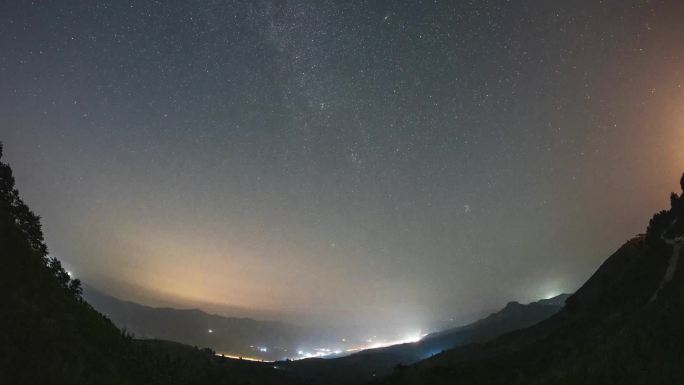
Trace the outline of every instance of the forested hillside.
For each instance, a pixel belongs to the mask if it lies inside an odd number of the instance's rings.
[[[269,364],[225,359],[214,355],[212,351],[164,341],[138,341],[122,332],[81,298],[80,282],[70,278],[57,259],[49,258],[47,248],[44,242],[39,217],[32,212],[20,198],[10,166],[0,162],[0,289],[4,295],[0,320],[0,384],[252,384],[288,383],[287,375],[276,370]],[[3,148],[0,144],[0,160]]]

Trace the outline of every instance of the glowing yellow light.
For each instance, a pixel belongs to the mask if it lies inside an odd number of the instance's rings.
[[[216,353],[217,356],[219,356],[227,358],[244,360],[248,361],[263,362],[275,362],[252,357],[238,356],[222,353]]]

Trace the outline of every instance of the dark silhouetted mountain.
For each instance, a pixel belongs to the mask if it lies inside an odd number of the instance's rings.
[[[0,290],[4,294],[0,322],[0,384],[331,384],[356,383],[370,379],[385,384],[533,384],[679,384],[684,376],[684,265],[680,260],[684,239],[684,194],[672,194],[670,209],[656,214],[650,222],[646,233],[627,242],[608,258],[580,289],[565,300],[565,306],[560,309],[561,297],[524,305],[513,302],[500,311],[473,324],[429,335],[420,342],[367,351],[336,359],[314,359],[295,362],[263,363],[217,357],[213,351],[155,339],[137,340],[124,333],[83,299],[80,282],[71,278],[56,259],[48,257],[39,219],[20,199],[10,167],[0,161]],[[227,322],[226,333],[232,327],[230,319],[190,310],[180,312],[196,322],[190,324],[204,332],[215,322]],[[395,369],[388,377],[376,378],[390,367]]]
[[[227,359],[215,356],[212,351],[169,342],[155,340],[137,341],[121,331],[108,319],[95,310],[81,298],[80,282],[71,279],[58,260],[49,257],[44,242],[39,219],[23,202],[14,186],[12,171],[8,165],[0,162],[0,276],[0,290],[3,294],[0,321],[0,384],[16,385],[31,384],[215,384],[292,384],[288,374],[274,368],[272,364]],[[0,143],[0,159],[3,153]]]
[[[475,323],[441,332],[431,334],[422,339],[417,345],[427,348],[431,353],[470,343],[487,341],[504,333],[528,327],[546,319],[560,310],[569,296],[568,294],[562,294],[549,299],[545,299],[525,305],[515,302],[510,302],[501,310]]]
[[[0,255],[3,266],[0,270],[0,288],[5,295],[0,323],[0,384],[235,384],[281,384],[300,383],[309,376],[287,362],[273,364],[218,358],[213,351],[160,340],[137,340],[119,330],[109,319],[98,312],[82,298],[80,282],[71,279],[55,258],[48,258],[39,220],[19,198],[10,167],[0,162]],[[181,326],[189,325],[205,334],[213,325],[219,332],[238,329],[235,323],[287,327],[277,324],[214,316],[194,310],[155,309],[121,301],[99,294],[100,306],[121,307],[117,311],[129,325],[139,327],[141,335],[149,337],[164,337],[175,329],[150,333],[143,322],[151,322],[156,325],[160,318],[176,317]],[[463,342],[478,339],[501,330],[497,320],[507,318],[495,314],[473,329],[491,328],[477,337],[458,329],[428,338],[435,341],[459,335]],[[376,353],[390,352],[392,361],[392,349],[382,351],[358,353],[338,367],[344,369],[347,362],[361,361],[365,366]],[[522,305],[510,305],[500,313],[518,314],[517,309],[526,307]],[[148,314],[150,318],[136,325],[132,320],[138,320],[137,312]],[[304,366],[327,362],[320,360],[310,360]],[[90,299],[98,296],[89,291]]]
[[[670,210],[660,212],[653,217],[646,233],[629,241],[608,258],[581,288],[566,301],[566,306],[554,316],[532,327],[507,334],[487,343],[464,346],[446,351],[409,367],[397,368],[391,376],[381,381],[388,384],[668,384],[682,383],[684,376],[684,265],[679,261],[684,240],[684,194],[672,194]],[[684,176],[681,185],[684,191]]]
[[[247,318],[226,317],[208,313],[195,309],[181,309],[152,307],[121,300],[101,292],[89,286],[84,286],[83,296],[89,304],[112,320],[114,324],[132,334],[137,338],[152,339],[160,339],[179,342],[195,346],[207,346],[218,352],[236,356],[251,357],[267,360],[279,360],[285,357],[293,356],[299,346],[310,345],[309,341],[316,341],[319,345],[325,340],[323,333],[281,322],[269,321],[259,321]]]
[[[507,332],[531,326],[551,316],[560,310],[564,301],[569,296],[564,294],[552,299],[538,301],[525,305],[514,302],[510,302],[501,310],[471,324],[428,335],[418,342],[362,351],[349,356],[331,359],[310,359],[292,362],[285,365],[308,382],[315,383],[336,384],[363,383],[376,377],[388,374],[397,366],[411,364],[436,354],[444,350],[465,344],[488,341]]]

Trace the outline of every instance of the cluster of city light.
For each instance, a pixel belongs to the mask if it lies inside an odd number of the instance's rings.
[[[400,339],[394,340],[376,340],[376,336],[367,339],[364,344],[345,349],[338,348],[332,349],[331,348],[319,347],[311,349],[303,349],[297,350],[295,357],[286,357],[282,359],[298,360],[312,358],[320,358],[338,356],[347,353],[352,353],[364,350],[380,348],[407,343],[413,343],[418,341],[423,338],[426,334],[420,331],[409,334]],[[229,358],[239,359],[264,362],[275,362],[258,358],[232,355],[221,353],[219,355]],[[250,348],[254,349],[259,352],[264,353],[269,351],[268,347],[264,346],[258,346],[250,345]],[[347,339],[343,338],[340,340],[346,343]],[[213,332],[209,328],[209,333]]]
[[[375,337],[367,339],[366,343],[355,347],[343,350],[339,349],[316,348],[311,351],[301,350],[297,351],[298,356],[292,359],[302,359],[340,355],[344,353],[351,353],[364,350],[381,348],[400,344],[417,342],[427,334],[419,332],[409,334],[402,338],[397,340],[384,340],[378,341],[374,339]],[[342,339],[343,342],[346,342],[346,339]]]
[[[366,342],[369,344],[346,350],[347,352],[351,352],[369,349],[375,349],[395,345],[418,342],[423,337],[428,334],[419,331],[415,333],[409,334],[400,339],[394,340],[387,340],[377,341],[373,339],[368,339]]]
[[[316,348],[311,351],[307,351],[299,350],[297,352],[298,356],[292,359],[296,360],[301,359],[323,357],[342,354],[345,351],[338,349],[334,349],[336,350],[325,348]]]
[[[226,358],[236,359],[249,361],[264,362],[273,362],[275,361],[270,361],[258,358],[253,357],[239,356],[222,353],[216,353],[217,356],[220,356]]]

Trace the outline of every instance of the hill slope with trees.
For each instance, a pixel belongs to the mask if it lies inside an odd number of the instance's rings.
[[[80,281],[71,279],[58,260],[48,257],[39,219],[20,198],[9,164],[0,162],[0,289],[4,295],[0,320],[0,384],[256,384],[287,384],[291,382],[286,374],[273,368],[271,364],[225,359],[214,355],[212,351],[164,341],[152,340],[139,341],[117,329],[111,321],[96,311],[82,299]],[[2,156],[2,147],[0,143],[0,160]]]
[[[684,376],[684,266],[679,260],[684,239],[684,193],[671,195],[671,209],[656,214],[650,222],[647,233],[630,240],[605,261],[596,272],[575,294],[568,298],[565,308],[561,312],[533,327],[505,335],[489,343],[477,344],[449,350],[410,367],[398,369],[381,383],[391,384],[606,384],[679,384]],[[680,183],[684,192],[684,175]]]
[[[345,357],[326,359],[316,358],[284,363],[284,367],[292,371],[307,382],[318,384],[361,384],[390,373],[396,367],[400,367],[417,362],[447,349],[469,344],[486,342],[508,332],[531,326],[557,313],[563,306],[558,303],[568,296],[564,294],[549,300],[543,300],[527,304],[510,302],[502,309],[482,319],[467,325],[429,334],[417,342],[365,350]]]
[[[229,317],[207,313],[198,309],[181,309],[166,307],[153,307],[119,299],[86,285],[83,291],[83,298],[97,310],[112,320],[118,327],[131,333],[137,338],[169,340],[197,346],[206,346],[216,351],[234,356],[252,357],[270,361],[279,360],[289,356],[301,346],[311,346],[316,343],[325,345],[326,332],[317,328],[305,328],[278,321],[257,320],[249,318]],[[262,346],[267,346],[268,350],[264,352],[258,349]]]

